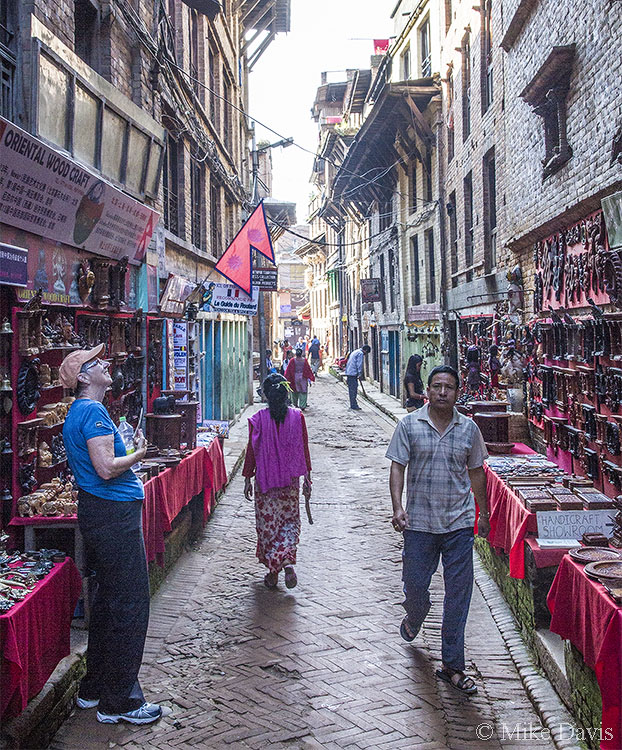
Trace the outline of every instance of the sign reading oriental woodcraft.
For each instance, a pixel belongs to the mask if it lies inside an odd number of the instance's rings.
[[[128,256],[130,263],[140,264],[159,218],[158,213],[126,195],[59,152],[54,150],[5,119],[0,118],[0,221],[14,227],[106,257],[116,259]]]

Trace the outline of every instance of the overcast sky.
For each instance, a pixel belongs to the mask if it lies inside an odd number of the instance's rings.
[[[345,68],[368,68],[373,50],[373,38],[387,38],[394,32],[390,14],[396,0],[291,0],[291,30],[289,34],[279,34],[264,53],[252,72],[250,79],[250,114],[265,123],[285,137],[292,137],[302,146],[314,151],[318,141],[318,129],[310,114],[322,71],[342,71],[329,73],[329,81],[345,80]],[[297,203],[297,219],[300,224],[306,221],[313,156],[293,146],[273,150],[273,197]],[[257,139],[275,142],[280,138],[257,125]]]

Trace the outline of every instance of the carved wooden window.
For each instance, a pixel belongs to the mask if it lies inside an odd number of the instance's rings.
[[[428,286],[427,303],[436,303],[436,268],[435,259],[434,236],[434,229],[430,229],[425,232],[425,241],[428,258]]]
[[[421,78],[430,77],[432,74],[432,67],[430,43],[430,22],[428,18],[426,20],[419,30],[419,34],[421,67]]]
[[[14,83],[16,64],[16,45],[15,34],[17,10],[15,0],[1,0],[0,5],[0,115],[10,120],[14,119],[14,100],[15,96]]]
[[[567,139],[567,109],[566,100],[568,94],[575,50],[575,45],[555,47],[530,83],[520,95],[542,119],[544,128],[545,155],[542,160],[543,170],[543,181],[558,171],[571,159],[573,151]]]
[[[413,304],[416,306],[421,304],[421,289],[420,287],[421,283],[420,264],[418,240],[418,236],[416,235],[411,238],[412,256],[413,272],[412,276],[413,282]]]
[[[447,207],[447,211],[449,222],[449,237],[451,264],[452,282],[452,287],[456,288],[458,281],[457,275],[458,265],[458,243],[457,228],[456,205],[456,191],[451,193]]]
[[[496,196],[496,177],[495,150],[494,147],[484,156],[483,163],[483,177],[484,235],[485,271],[489,272],[496,266],[497,244],[497,219]]]
[[[407,47],[401,57],[401,64],[402,72],[401,79],[404,81],[409,80],[411,76],[411,55],[410,46]]]

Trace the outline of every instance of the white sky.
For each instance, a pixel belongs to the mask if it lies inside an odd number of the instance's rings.
[[[318,141],[318,128],[310,113],[322,71],[344,71],[329,74],[329,81],[345,80],[345,68],[368,68],[373,50],[373,39],[387,38],[393,34],[393,23],[390,16],[396,0],[291,0],[291,30],[289,34],[279,34],[264,53],[250,75],[250,114],[268,125],[285,137],[293,137],[297,143],[314,151]],[[293,146],[273,150],[273,196],[278,199],[297,203],[297,221],[302,224],[306,220],[313,156]],[[279,137],[256,125],[257,140],[278,141]],[[366,41],[352,41],[362,37]]]

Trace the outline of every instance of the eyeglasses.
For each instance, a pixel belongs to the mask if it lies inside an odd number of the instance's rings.
[[[101,360],[98,358],[90,362],[86,363],[82,366],[80,371],[82,372],[86,372],[95,365],[100,364],[103,366],[105,363]]]

